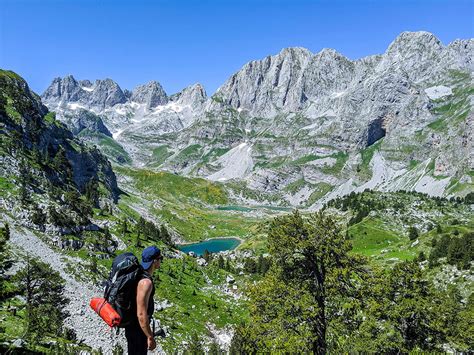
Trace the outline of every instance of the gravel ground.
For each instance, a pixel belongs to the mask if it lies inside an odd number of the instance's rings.
[[[70,303],[66,308],[70,315],[65,321],[66,326],[75,330],[78,340],[90,346],[95,349],[101,348],[104,353],[108,354],[112,353],[113,346],[118,342],[126,350],[126,343],[123,330],[117,336],[92,310],[89,305],[90,298],[102,296],[102,290],[93,285],[77,281],[74,277],[67,272],[67,264],[81,263],[80,259],[69,257],[55,251],[28,229],[15,226],[12,221],[8,221],[11,227],[11,237],[10,242],[15,246],[20,248],[25,252],[35,257],[48,264],[55,270],[59,272],[61,276],[65,281],[65,296],[70,299]],[[150,353],[161,354],[165,352],[158,345],[158,349]]]

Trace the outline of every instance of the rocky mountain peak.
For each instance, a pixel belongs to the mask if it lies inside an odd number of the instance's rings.
[[[160,84],[156,81],[151,81],[147,83],[138,86],[134,89],[130,98],[134,102],[147,104],[146,105],[148,109],[154,108],[158,106],[166,104],[169,101],[166,93]]]
[[[63,78],[58,77],[54,79],[50,85],[45,91],[42,96],[43,100],[47,101],[56,100],[75,101],[79,99],[80,93],[80,89],[79,84],[76,80],[71,74]]]
[[[438,52],[442,50],[443,46],[440,40],[435,36],[431,33],[423,31],[414,32],[410,32],[406,31],[401,33],[389,46],[386,52],[388,56],[398,55],[404,58],[412,54],[413,52],[424,51],[427,56],[433,52]]]
[[[126,103],[126,98],[123,92],[117,83],[111,79],[107,79],[101,80],[96,80],[94,86],[94,91],[88,92],[90,95],[88,102],[90,106],[100,108],[98,109],[103,109],[106,107],[110,107],[120,103]]]
[[[170,100],[175,102],[181,105],[187,105],[193,107],[193,108],[204,103],[206,101],[207,97],[206,91],[202,85],[197,83],[187,87],[180,92],[171,96]]]
[[[330,59],[338,58],[342,58],[346,59],[345,57],[334,49],[330,48],[324,48],[314,55],[317,57],[324,58],[332,58]]]
[[[93,84],[88,80],[82,80],[78,82],[71,74],[63,78],[55,78],[42,95],[42,99],[50,106],[59,106],[66,103],[78,103],[88,108],[102,110],[107,107],[115,106],[113,105],[126,102],[126,98],[118,84],[111,79],[97,80]]]

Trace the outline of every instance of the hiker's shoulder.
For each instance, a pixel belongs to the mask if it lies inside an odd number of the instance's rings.
[[[144,274],[138,282],[138,287],[146,288],[150,288],[153,286],[153,282],[151,278],[145,275]]]

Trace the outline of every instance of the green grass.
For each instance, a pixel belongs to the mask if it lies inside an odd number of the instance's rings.
[[[312,154],[308,155],[301,157],[298,159],[291,162],[292,165],[303,165],[311,161],[324,158],[325,157],[314,155],[315,154]]]
[[[290,193],[295,193],[297,192],[306,185],[306,181],[302,178],[301,178],[287,185],[284,189],[284,191],[286,191]]]
[[[375,152],[375,151],[379,150],[383,141],[383,139],[381,139],[374,144],[364,149],[360,152],[361,156],[361,160],[362,160],[360,168],[361,172],[366,174],[371,175],[369,165]]]
[[[428,127],[436,131],[442,131],[448,128],[448,122],[444,119],[446,118],[440,118],[435,121],[429,124],[428,123]]]
[[[176,160],[186,160],[191,157],[194,157],[199,156],[202,149],[201,145],[197,144],[193,144],[185,148],[178,153]]]
[[[323,197],[328,193],[335,187],[325,182],[320,182],[313,185],[314,190],[309,197],[305,204],[309,207],[310,206],[317,202],[317,201]]]
[[[117,167],[116,171],[132,178],[135,188],[149,201],[160,201],[147,206],[139,202],[132,203],[132,208],[134,204],[146,208],[181,234],[185,239],[190,241],[216,237],[231,236],[237,236],[244,237],[248,234],[255,222],[254,218],[245,217],[237,213],[216,208],[220,206],[229,204],[229,198],[226,190],[223,185],[198,178],[188,178],[166,172],[154,172],[147,170],[139,170]],[[122,199],[120,205],[125,205],[130,202],[126,199]]]
[[[193,259],[186,257],[183,265],[183,260],[177,259],[166,259],[158,273],[159,277],[156,288],[155,299],[168,299],[174,306],[155,313],[155,318],[172,328],[172,336],[164,339],[160,342],[166,351],[174,352],[183,340],[189,340],[191,334],[196,333],[203,335],[209,333],[205,325],[209,322],[215,324],[218,328],[239,323],[248,317],[247,307],[242,302],[238,302],[219,293],[214,286],[225,281],[226,272],[212,266],[204,268],[197,267]],[[211,278],[212,285],[207,284],[204,274]]]
[[[0,177],[0,196],[5,196],[9,193],[13,193],[16,192],[17,189],[15,184],[11,182],[11,180],[5,177],[1,176]]]
[[[348,153],[343,152],[339,152],[335,154],[329,156],[336,159],[336,163],[331,166],[324,166],[320,168],[321,171],[327,174],[336,175],[340,173],[345,164],[349,157]]]
[[[55,124],[56,122],[56,116],[55,112],[48,112],[43,118],[46,123],[51,124]]]
[[[8,116],[16,123],[21,123],[21,114],[15,109],[14,105],[14,101],[9,97],[7,97],[7,104],[5,108],[5,110]]]
[[[169,151],[168,150],[168,146],[166,145],[161,145],[161,146],[154,148],[152,152],[152,156],[150,160],[149,165],[153,167],[158,167],[165,162],[167,158],[171,156],[173,153]]]
[[[128,153],[124,149],[123,147],[112,138],[104,134],[97,132],[95,132],[85,129],[78,134],[78,136],[93,140],[100,148],[101,152],[103,153],[116,162],[128,164],[131,164],[132,160]]]
[[[190,178],[184,177],[171,173],[162,171],[160,172],[155,172],[147,170],[117,168],[118,171],[133,178],[138,189],[152,196],[156,196],[166,200],[173,201],[180,200],[187,203],[190,199],[201,203],[213,205],[218,204],[228,204],[228,198],[227,193],[224,188],[220,185],[201,178]]]
[[[409,241],[407,237],[401,236],[387,228],[384,224],[382,220],[374,218],[368,217],[361,222],[349,228],[349,232],[352,237],[353,248],[353,252],[371,257],[380,255],[381,251],[385,249],[390,249],[390,251],[385,254],[385,257],[393,257],[394,254],[401,255],[405,257],[411,257],[414,255],[400,251],[400,246]]]
[[[410,160],[409,164],[409,168],[410,170],[415,168],[416,167],[417,167],[420,162],[416,160],[412,160],[414,159]]]

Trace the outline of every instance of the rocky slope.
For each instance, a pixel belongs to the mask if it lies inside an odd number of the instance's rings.
[[[65,186],[70,183],[80,192],[84,192],[87,184],[90,180],[95,180],[103,184],[112,199],[116,200],[118,192],[117,182],[109,162],[98,150],[85,146],[63,125],[56,121],[54,113],[49,112],[35,93],[31,92],[26,82],[13,72],[0,71],[0,120],[3,136],[1,148],[6,154],[2,155],[2,176],[18,173],[22,161],[29,160],[31,173],[35,171],[39,180],[43,177],[52,184]],[[40,189],[43,181],[37,181],[36,189]],[[64,169],[53,169],[60,166]]]
[[[276,55],[247,63],[241,70],[234,74],[208,99],[201,85],[195,85],[169,97],[156,81],[138,87],[131,93],[122,90],[110,79],[95,82],[77,81],[71,76],[55,80],[42,96],[49,108],[56,111],[60,120],[81,108],[99,115],[116,140],[130,156],[132,164],[187,174],[207,177],[212,180],[237,182],[242,189],[234,190],[236,196],[253,195],[256,190],[277,198],[284,204],[317,208],[323,201],[335,196],[368,188],[384,190],[412,189],[436,195],[464,195],[473,189],[473,114],[471,108],[473,94],[474,40],[456,40],[445,47],[433,34],[425,32],[404,32],[395,39],[384,53],[352,61],[332,49],[324,49],[315,54],[304,48],[286,48]]]

